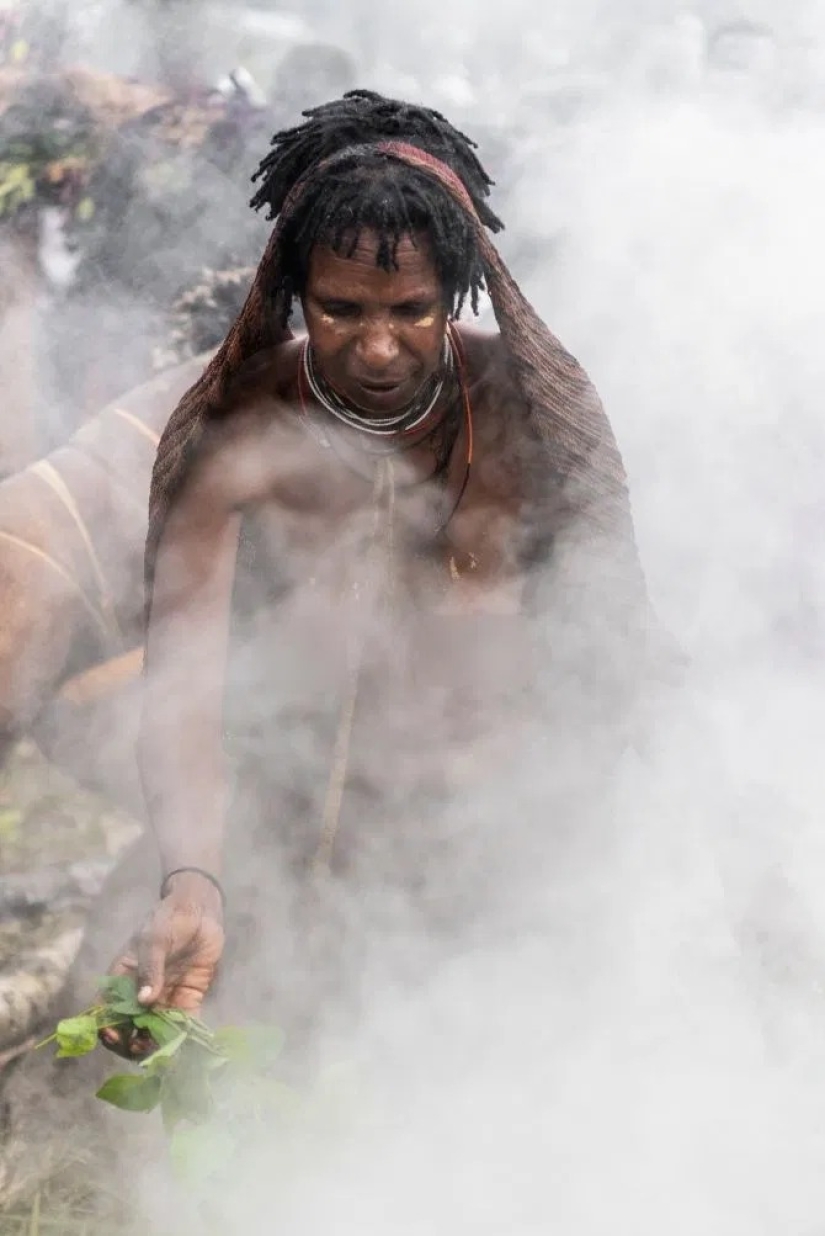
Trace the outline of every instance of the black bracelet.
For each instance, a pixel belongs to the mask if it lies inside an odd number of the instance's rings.
[[[170,880],[176,875],[188,872],[194,873],[201,876],[212,884],[218,892],[220,897],[222,910],[226,908],[226,897],[221,884],[215,876],[209,872],[201,868],[194,866],[184,866],[175,869],[167,874],[162,881],[160,888],[160,899],[163,900],[167,892],[167,886]]]

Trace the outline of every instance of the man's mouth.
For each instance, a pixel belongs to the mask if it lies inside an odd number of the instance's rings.
[[[369,411],[393,411],[405,403],[405,396],[406,380],[390,382],[356,381],[355,386],[356,402]]]
[[[397,390],[404,385],[404,379],[397,380],[388,380],[379,382],[366,380],[358,380],[357,385],[362,389],[370,392],[381,393]]]

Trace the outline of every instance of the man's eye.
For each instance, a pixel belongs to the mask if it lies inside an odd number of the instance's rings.
[[[396,307],[396,312],[398,315],[408,319],[416,320],[434,312],[434,306],[421,302],[407,302]]]
[[[323,302],[321,306],[322,311],[325,315],[336,318],[346,318],[358,316],[359,311],[359,307],[355,304],[347,302]]]

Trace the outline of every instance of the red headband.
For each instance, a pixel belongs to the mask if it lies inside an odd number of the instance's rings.
[[[424,171],[440,182],[469,215],[482,231],[481,224],[469,193],[460,178],[447,164],[418,147],[406,142],[388,140],[379,142],[348,147],[318,162],[295,184],[286,197],[279,213],[279,218],[289,218],[306,188],[319,173],[338,162],[357,153],[373,151],[389,155],[408,165]]]

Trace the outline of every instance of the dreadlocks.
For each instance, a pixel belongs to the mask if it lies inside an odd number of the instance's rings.
[[[270,290],[287,321],[293,297],[304,292],[312,249],[320,243],[350,257],[362,231],[366,228],[378,235],[377,264],[387,271],[395,269],[397,245],[403,236],[426,231],[445,298],[454,316],[458,316],[468,294],[474,312],[485,279],[473,223],[452,196],[430,176],[371,147],[374,142],[403,139],[439,159],[460,177],[482,223],[494,233],[504,226],[486,203],[492,182],[474,152],[476,145],[435,110],[385,98],[372,91],[355,90],[332,102],[304,112],[305,123],[274,135],[271,149],[252,178],[262,183],[250,203],[256,211],[266,206],[270,220],[280,214],[293,188],[321,161],[324,174],[310,178],[282,232],[279,280]]]

